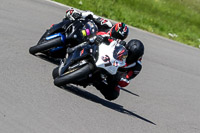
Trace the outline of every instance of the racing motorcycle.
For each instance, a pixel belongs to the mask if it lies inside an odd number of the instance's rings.
[[[128,53],[124,46],[120,45],[117,41],[114,41],[110,43],[102,42],[99,44],[92,44],[92,45],[85,42],[73,48],[69,48],[68,51],[68,58],[64,59],[61,63],[59,67],[55,68],[52,73],[54,80],[54,84],[57,86],[64,86],[67,84],[72,84],[79,85],[85,87],[89,85],[94,85],[95,82],[108,82],[110,76],[115,76],[117,73],[118,68],[119,68],[125,65],[125,61],[128,54]]]
[[[61,22],[57,24],[52,25],[51,28],[46,31],[35,46],[30,47],[29,52],[34,55],[38,53],[42,53],[48,56],[50,56],[56,58],[64,58],[66,54],[66,49],[69,47],[73,47],[81,43],[86,40],[87,36],[89,36],[93,34],[98,30],[96,25],[92,20],[88,19],[82,19],[80,18],[75,21],[69,20],[65,20],[65,19]]]

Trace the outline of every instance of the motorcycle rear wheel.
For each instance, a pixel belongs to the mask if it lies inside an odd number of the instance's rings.
[[[54,79],[54,84],[57,86],[63,86],[70,83],[77,83],[83,79],[87,78],[90,73],[94,70],[94,65],[93,65],[90,63],[87,64],[81,67],[72,69],[71,70],[66,72],[65,75],[59,76],[58,77]]]

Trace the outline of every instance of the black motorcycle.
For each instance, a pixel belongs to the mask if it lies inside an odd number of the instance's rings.
[[[32,47],[30,47],[29,52],[34,55],[38,53],[41,53],[54,58],[64,58],[66,54],[66,49],[69,47],[73,47],[81,43],[87,39],[87,36],[89,36],[93,34],[96,34],[92,31],[97,31],[97,27],[95,23],[92,20],[88,19],[78,19],[74,21],[70,20],[64,20],[61,22],[57,24],[54,24],[51,28],[46,31],[36,45]]]

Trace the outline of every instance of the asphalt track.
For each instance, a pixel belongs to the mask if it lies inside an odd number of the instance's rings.
[[[62,89],[54,86],[51,74],[52,70],[57,66],[54,63],[29,54],[28,50],[30,46],[35,45],[42,34],[51,24],[59,22],[64,15],[67,8],[44,0],[1,0],[0,3],[0,96],[0,132],[3,133],[200,133],[200,53],[199,49],[191,47],[134,28],[130,28],[130,34],[128,40],[132,38],[140,39],[145,45],[145,54],[143,60],[143,68],[141,73],[128,87],[121,91],[120,97],[116,100],[111,102],[104,99],[100,92],[92,87],[83,88],[79,87],[70,87]]]

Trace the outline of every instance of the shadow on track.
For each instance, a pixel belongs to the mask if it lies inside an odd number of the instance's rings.
[[[124,107],[120,105],[109,101],[103,99],[91,93],[77,87],[70,85],[67,86],[65,86],[61,88],[72,93],[86,99],[91,101],[102,105],[106,107],[119,112],[122,113],[132,116],[133,116],[144,121],[154,125],[156,125],[155,123],[143,117],[128,110],[123,108]]]
[[[143,117],[128,110],[123,108],[124,107],[120,105],[103,99],[91,93],[77,87],[70,85],[66,86],[61,88],[72,93],[86,99],[96,103],[98,103],[108,108],[112,109],[121,113],[127,114],[128,115],[133,116],[144,121],[154,125],[156,125],[155,123]],[[36,57],[40,57],[39,58],[51,63],[56,64],[54,65],[58,65],[60,64],[60,60],[58,59],[51,58],[45,55],[41,54],[37,55],[36,56]],[[138,97],[140,96],[130,91],[123,88],[122,90],[135,96],[139,96]]]
[[[60,59],[57,59],[51,58],[47,56],[42,54],[37,54],[39,55],[34,55],[37,57],[41,59],[56,65],[59,65],[60,63]],[[139,97],[139,95],[132,92],[126,89],[122,88],[121,90],[125,91],[126,92],[135,96]]]
[[[126,89],[122,88],[120,89],[126,92],[135,96],[139,97],[139,95],[132,92]]]

